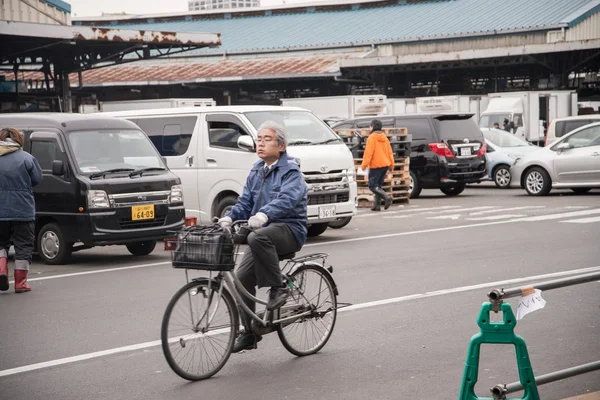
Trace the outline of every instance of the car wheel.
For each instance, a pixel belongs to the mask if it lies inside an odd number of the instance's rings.
[[[494,171],[493,176],[494,182],[498,188],[510,188],[511,176],[510,170],[508,166],[503,165],[498,167]]]
[[[220,200],[216,207],[215,214],[215,216],[219,218],[223,218],[227,212],[229,212],[237,202],[237,197],[231,196],[227,196]]]
[[[409,197],[412,198],[417,198],[420,194],[422,189],[420,184],[416,175],[413,171],[410,171],[409,193]]]
[[[450,196],[456,196],[463,192],[465,188],[466,185],[463,183],[461,183],[454,186],[440,189],[445,195]]]
[[[154,249],[156,245],[156,240],[149,240],[147,241],[139,242],[128,244],[126,246],[128,250],[132,255],[137,256],[142,256],[149,255]]]
[[[64,264],[68,262],[72,254],[72,244],[65,241],[63,232],[58,224],[54,223],[51,223],[44,225],[38,234],[37,241],[37,249],[40,256],[46,264],[55,265]]]
[[[590,191],[592,189],[590,188],[571,188],[572,191],[577,194],[584,194]]]
[[[344,227],[349,224],[352,218],[353,217],[345,217],[343,218],[338,218],[335,220],[328,223],[328,227],[335,229],[340,229]]]
[[[317,224],[313,224],[308,227],[308,232],[307,236],[310,237],[315,237],[320,235],[326,231],[328,227],[328,223],[319,223]]]
[[[550,192],[551,188],[551,180],[549,174],[542,168],[538,167],[534,167],[526,173],[525,178],[525,188],[528,194],[534,196],[542,196],[546,195]]]

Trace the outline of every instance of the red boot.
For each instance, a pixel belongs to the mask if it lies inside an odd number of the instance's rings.
[[[20,293],[27,292],[31,291],[31,287],[26,283],[27,279],[28,271],[26,270],[15,270],[15,293]]]
[[[8,272],[8,259],[5,257],[0,257],[0,291],[5,291],[9,289]]]

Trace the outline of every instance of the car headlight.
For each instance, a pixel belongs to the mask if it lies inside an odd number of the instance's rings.
[[[175,185],[171,187],[171,190],[169,198],[169,202],[172,203],[182,203],[183,201],[183,193],[181,185]]]
[[[92,209],[97,208],[110,208],[110,205],[107,193],[102,190],[89,190],[87,193],[88,208]]]
[[[355,181],[356,177],[356,173],[354,168],[349,168],[351,169],[344,170],[345,176],[347,180],[349,183]]]

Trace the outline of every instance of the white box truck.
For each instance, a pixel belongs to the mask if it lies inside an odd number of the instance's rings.
[[[488,94],[489,100],[487,108],[481,115],[479,122],[480,127],[491,128],[497,122],[502,129],[503,120],[507,119],[511,125],[511,130],[515,135],[535,144],[542,144],[544,140],[546,129],[552,119],[570,116],[577,114],[577,93],[573,91],[533,91],[529,92],[518,92],[492,93]]]
[[[310,110],[321,119],[328,123],[348,119],[364,116],[378,116],[384,113],[386,105],[386,95],[350,95],[348,96],[306,97],[304,98],[287,98],[281,99],[281,106],[292,107],[299,107]]]
[[[475,121],[478,121],[481,114],[486,108],[489,100],[487,96],[467,95],[448,95],[450,96],[420,97],[415,99],[417,113],[451,112],[452,113],[473,113]]]
[[[168,98],[164,99],[134,100],[100,102],[100,111],[104,112],[119,111],[141,110],[152,109],[176,108],[189,107],[212,107],[216,106],[216,101],[210,98]]]
[[[479,121],[479,115],[486,109],[488,102],[488,96],[466,95],[450,95],[448,96],[438,96],[410,98],[388,98],[386,102],[386,115],[394,115],[420,113],[470,113],[474,114],[475,121]]]

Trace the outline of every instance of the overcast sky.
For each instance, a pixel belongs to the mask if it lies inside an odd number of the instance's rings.
[[[102,12],[107,13],[118,13],[125,12],[129,14],[142,14],[159,13],[180,12],[189,10],[187,9],[188,0],[85,0],[66,0],[72,7],[72,16],[76,17],[91,16],[99,16]],[[284,0],[261,0],[261,6],[281,5]],[[319,0],[285,0],[286,4],[290,4],[314,2]]]

